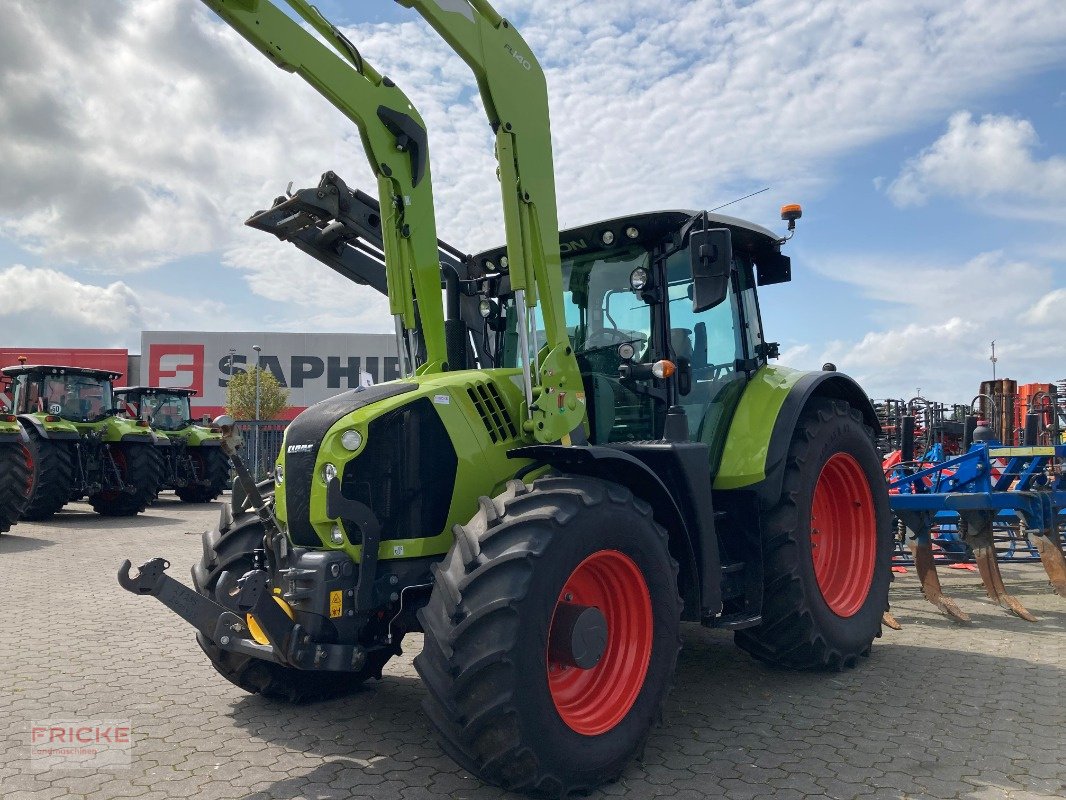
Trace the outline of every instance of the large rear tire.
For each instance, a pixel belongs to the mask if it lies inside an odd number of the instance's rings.
[[[18,441],[0,444],[0,533],[8,531],[18,520],[25,510],[33,490],[33,478],[34,474],[33,457],[27,444]]]
[[[185,503],[205,503],[215,500],[225,489],[229,476],[230,461],[220,447],[199,447],[189,448],[186,452],[196,469],[191,474],[198,474],[203,479],[208,481],[207,485],[198,484],[175,488],[175,494]]]
[[[371,677],[380,678],[382,669],[389,656],[384,654],[376,654],[359,673],[315,672],[287,667],[259,659],[222,650],[201,634],[197,632],[197,642],[219,674],[246,692],[292,703],[301,703],[328,699],[353,692]],[[224,571],[240,577],[252,568],[252,550],[263,547],[264,525],[254,513],[242,518],[223,534],[216,527],[202,535],[203,555],[192,569],[193,587],[201,594],[229,606],[228,599],[215,595],[219,579]]]
[[[60,510],[68,501],[72,492],[74,472],[74,457],[73,446],[69,441],[45,439],[34,430],[29,430],[29,451],[35,467],[35,476],[31,496],[22,514],[22,519],[34,521],[47,520]]]
[[[163,465],[162,455],[154,444],[128,443],[108,446],[124,482],[135,487],[132,493],[116,490],[105,490],[89,496],[89,502],[97,513],[106,516],[132,516],[142,512],[156,499],[162,479]]]
[[[673,674],[680,645],[681,602],[677,589],[677,565],[669,554],[666,532],[653,520],[651,507],[620,486],[593,478],[566,476],[539,479],[531,488],[516,480],[496,499],[480,498],[480,510],[467,526],[455,526],[456,541],[437,569],[429,604],[419,612],[426,644],[414,663],[429,692],[424,706],[446,752],[463,767],[488,782],[514,790],[554,796],[586,791],[617,778],[642,747],[660,714]]]
[[[853,667],[860,656],[869,655],[873,640],[881,635],[881,616],[887,608],[893,533],[887,489],[870,429],[864,425],[860,412],[842,401],[818,400],[805,412],[794,432],[787,457],[781,496],[775,507],[763,519],[765,592],[762,624],[735,632],[736,644],[760,660],[795,669],[841,669]]]

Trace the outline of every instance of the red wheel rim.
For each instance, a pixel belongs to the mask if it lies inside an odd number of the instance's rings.
[[[604,550],[592,554],[579,564],[565,583],[557,601],[597,607],[607,622],[607,643],[605,651],[596,666],[586,670],[547,661],[549,689],[557,712],[568,727],[580,734],[592,736],[611,730],[626,716],[636,700],[644,683],[652,650],[653,619],[650,595],[643,575],[632,559],[618,551]]]
[[[848,618],[858,612],[868,596],[876,559],[876,523],[872,493],[865,474],[857,460],[849,453],[836,453],[823,466],[814,491],[810,521],[812,556],[817,584],[827,605],[838,616]]]
[[[27,497],[31,494],[34,484],[34,459],[31,451],[26,445],[21,445],[21,449],[28,472],[27,476],[25,494]]]

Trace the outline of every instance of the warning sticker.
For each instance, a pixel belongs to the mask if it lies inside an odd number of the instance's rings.
[[[330,591],[329,616],[330,619],[340,618],[343,614],[343,592],[339,590]]]

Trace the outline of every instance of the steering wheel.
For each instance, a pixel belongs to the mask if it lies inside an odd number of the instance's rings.
[[[593,333],[586,340],[581,352],[587,352],[629,342],[639,342],[642,346],[647,340],[647,336],[636,331],[625,331],[613,328],[608,328]]]

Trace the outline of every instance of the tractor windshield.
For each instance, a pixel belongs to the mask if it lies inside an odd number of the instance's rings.
[[[110,380],[77,374],[31,374],[19,375],[16,385],[16,405],[20,413],[42,413],[54,415],[76,422],[93,422],[104,418],[112,413],[113,404]]]
[[[189,396],[183,395],[155,394],[142,397],[139,410],[139,417],[149,422],[152,427],[160,430],[169,431],[179,430],[189,424],[191,417]]]

